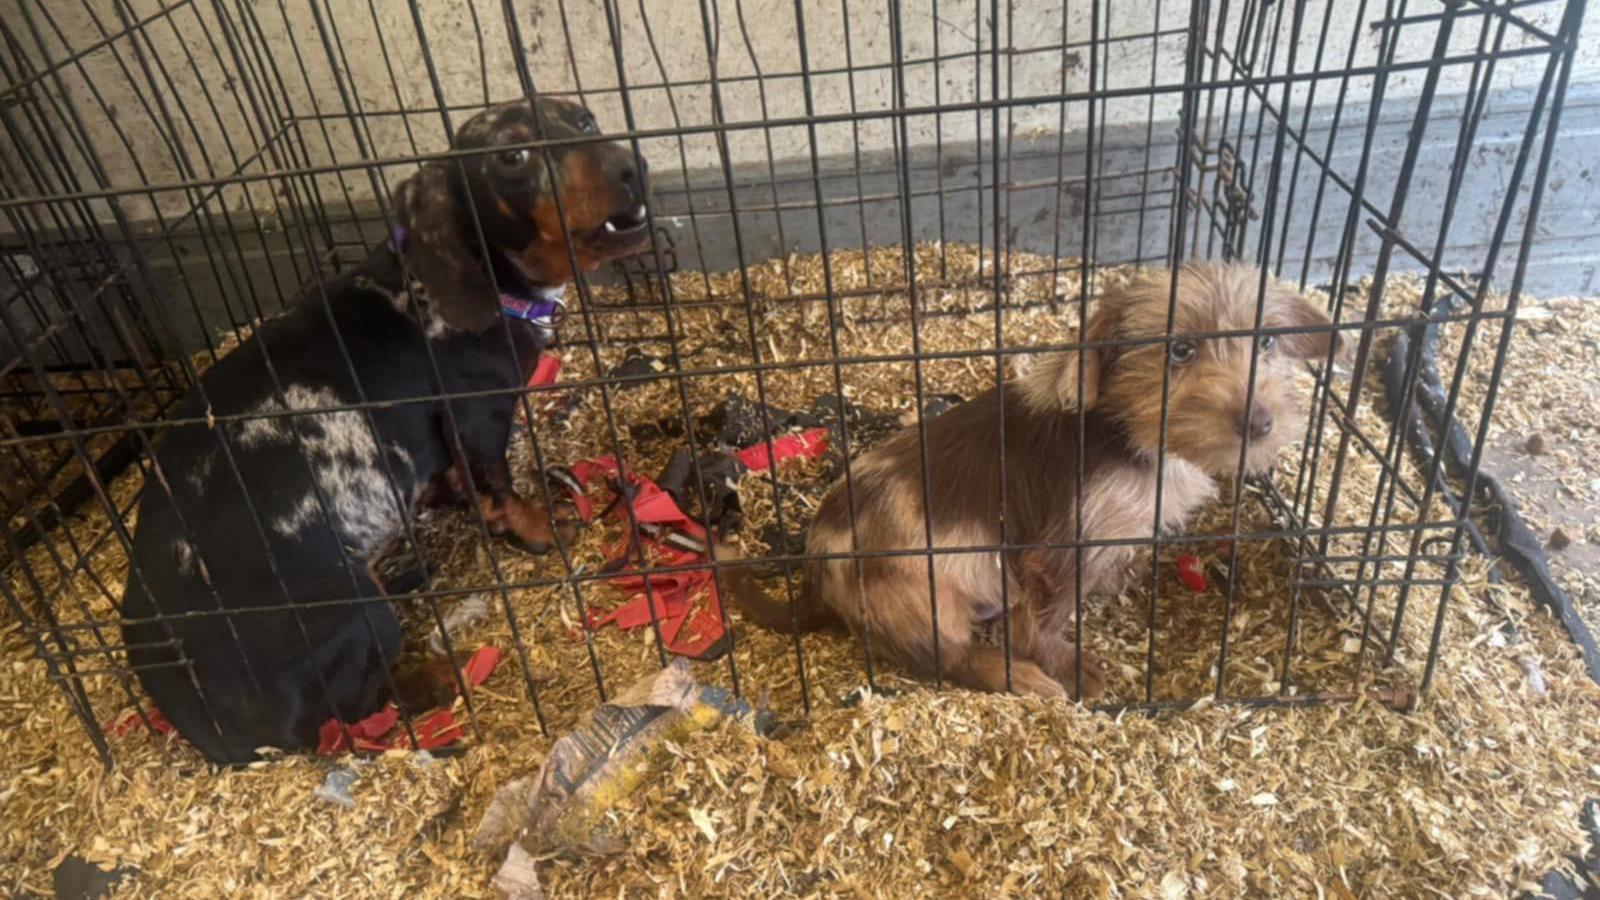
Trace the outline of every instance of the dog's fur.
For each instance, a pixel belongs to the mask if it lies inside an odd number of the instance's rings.
[[[1163,370],[1171,368],[1160,520],[1163,533],[1181,529],[1197,507],[1215,494],[1214,479],[1233,477],[1243,442],[1248,471],[1268,469],[1289,438],[1300,400],[1292,380],[1295,362],[1324,356],[1337,338],[1325,313],[1304,298],[1272,281],[1261,296],[1258,270],[1239,265],[1188,264],[1179,270],[1172,341],[1126,345],[1105,343],[1166,336],[1172,273],[1150,270],[1101,299],[1087,322],[1084,351],[1047,354],[1024,376],[925,423],[932,544],[936,549],[1000,545],[1000,394],[1003,390],[1007,540],[1011,544],[1062,544],[1077,541],[1077,470],[1083,466],[1082,539],[1095,542],[1153,537]],[[858,552],[919,551],[912,555],[810,561],[797,609],[766,596],[738,569],[729,569],[732,592],[749,619],[776,631],[807,630],[838,620],[923,677],[936,672],[933,635],[938,631],[938,672],[958,685],[996,692],[1007,688],[1004,652],[974,641],[975,628],[1002,615],[1002,563],[996,552],[944,553],[932,557],[938,626],[932,616],[918,431],[912,426],[864,455],[851,466]],[[1012,686],[1022,692],[1051,696],[1099,697],[1104,685],[1095,662],[1077,658],[1071,631],[1077,604],[1078,548],[1010,550],[1006,567],[1011,614]],[[807,536],[808,555],[852,553],[850,500],[843,480],[826,495]],[[1140,550],[1130,544],[1082,548],[1083,594],[1114,593],[1125,587]],[[1259,296],[1263,304],[1263,329],[1325,328],[1273,336],[1264,345],[1250,337],[1188,339],[1186,335],[1254,329]],[[1245,407],[1253,347],[1258,347],[1253,412]],[[1079,444],[1079,398],[1083,411],[1083,443]]]
[[[319,725],[333,717],[350,723],[380,709],[392,695],[391,669],[402,643],[398,618],[386,602],[307,604],[382,596],[388,592],[369,566],[403,531],[408,509],[424,495],[461,501],[470,482],[490,530],[538,553],[554,539],[550,513],[515,492],[505,454],[517,400],[511,393],[450,401],[454,430],[441,401],[400,402],[364,411],[334,408],[356,403],[417,400],[449,393],[514,388],[526,383],[547,336],[540,324],[501,315],[500,293],[516,299],[548,299],[574,276],[568,246],[582,271],[646,247],[647,178],[630,151],[615,142],[574,143],[547,152],[505,145],[598,133],[591,113],[569,102],[544,100],[495,106],[463,124],[454,147],[486,153],[426,164],[394,192],[396,238],[357,268],[312,290],[208,370],[174,413],[179,418],[246,416],[238,420],[176,427],[161,440],[142,495],[122,611],[129,660],[148,694],[181,734],[215,762],[248,763],[262,746],[293,750],[315,746]],[[153,617],[225,611],[158,622]]]

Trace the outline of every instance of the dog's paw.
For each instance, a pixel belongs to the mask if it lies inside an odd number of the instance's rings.
[[[517,495],[512,495],[495,506],[485,505],[486,518],[493,534],[506,540],[520,549],[534,555],[545,555],[555,548],[558,535],[563,545],[570,545],[582,525],[579,521],[557,514],[552,528],[552,515],[542,506]]]

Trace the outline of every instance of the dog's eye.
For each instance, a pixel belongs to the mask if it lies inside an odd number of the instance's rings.
[[[499,161],[508,168],[516,168],[526,164],[531,157],[531,152],[526,148],[510,150],[503,151],[499,156]]]
[[[1263,353],[1270,353],[1274,348],[1276,344],[1276,336],[1270,335],[1263,335],[1258,342],[1259,349]]]
[[[598,134],[599,130],[596,120],[592,117],[585,117],[580,124],[580,130],[586,134]]]
[[[1189,341],[1176,341],[1169,346],[1169,359],[1173,365],[1178,366],[1185,365],[1193,361],[1197,353],[1196,345]]]

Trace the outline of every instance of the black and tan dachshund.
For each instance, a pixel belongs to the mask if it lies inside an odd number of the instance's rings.
[[[307,293],[206,372],[174,415],[202,422],[174,427],[160,442],[140,502],[122,614],[128,657],[148,695],[183,736],[216,763],[249,763],[263,746],[296,751],[314,746],[322,722],[360,720],[390,701],[402,630],[389,602],[349,602],[388,594],[370,564],[405,531],[405,518],[425,494],[460,493],[470,483],[489,529],[536,553],[549,548],[555,525],[546,509],[515,493],[506,454],[517,398],[543,348],[562,290],[575,274],[647,247],[647,174],[630,150],[616,142],[563,143],[545,151],[506,146],[598,134],[594,117],[582,106],[545,98],[496,106],[473,117],[456,133],[454,149],[485,151],[428,163],[395,190],[392,239],[357,268]],[[477,393],[445,404],[439,396]]]

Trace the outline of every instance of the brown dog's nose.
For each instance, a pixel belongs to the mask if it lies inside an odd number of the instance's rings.
[[[1271,413],[1262,405],[1258,403],[1253,404],[1248,414],[1242,413],[1236,415],[1234,425],[1236,432],[1241,436],[1247,436],[1252,440],[1258,440],[1265,437],[1271,433],[1274,423]]]

